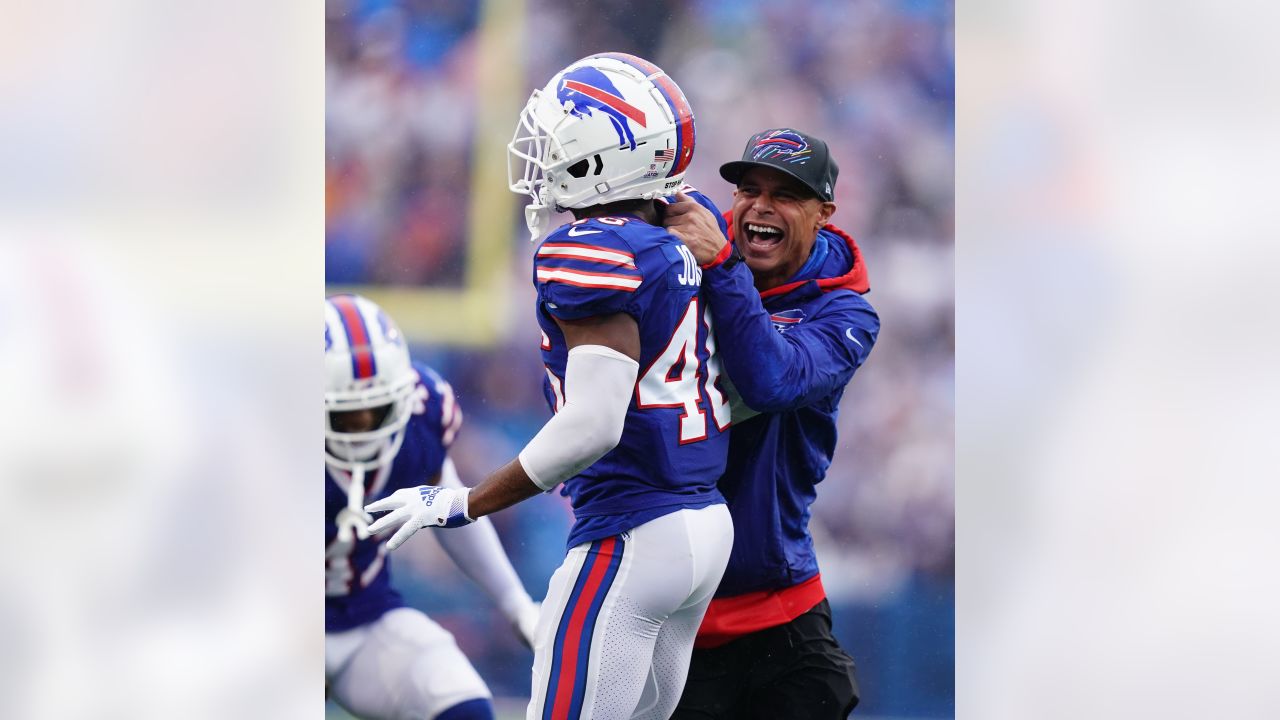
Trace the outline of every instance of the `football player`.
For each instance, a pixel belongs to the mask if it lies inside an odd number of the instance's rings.
[[[408,720],[477,720],[493,718],[490,691],[457,646],[452,635],[420,611],[407,607],[392,585],[386,561],[386,536],[371,531],[363,503],[427,481],[427,487],[463,488],[446,453],[463,419],[450,386],[429,367],[411,361],[405,340],[394,323],[374,302],[356,295],[339,295],[326,299],[325,483],[326,489],[326,683],[335,701],[360,718]],[[489,594],[529,645],[538,612],[504,554],[491,522],[485,521],[439,539],[456,564]]]
[[[659,68],[635,56],[608,52],[575,62],[533,93],[521,115],[510,149],[511,190],[530,196],[525,216],[535,240],[546,228],[552,208],[571,211],[576,219],[548,234],[535,251],[536,318],[541,327],[545,396],[555,415],[512,461],[472,489],[431,487],[400,491],[366,509],[389,512],[373,528],[399,527],[389,546],[394,548],[422,526],[458,527],[559,485],[576,512],[565,559],[552,578],[537,627],[530,718],[668,718],[680,696],[696,631],[726,564],[734,533],[716,481],[725,467],[730,411],[709,319],[700,292],[700,270],[689,251],[662,227],[663,198],[678,191],[694,150],[694,118],[681,90]],[[684,189],[718,215],[710,202],[688,187]]]

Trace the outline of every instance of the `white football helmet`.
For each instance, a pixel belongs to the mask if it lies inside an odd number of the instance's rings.
[[[412,396],[419,377],[412,366],[405,339],[391,318],[376,303],[357,295],[336,295],[325,300],[325,355],[326,371],[325,406],[325,464],[344,470],[367,472],[392,462],[400,447],[413,407]],[[332,414],[349,411],[386,408],[378,426],[366,432],[342,432],[334,428]]]
[[[630,199],[651,199],[676,192],[695,152],[694,116],[680,88],[658,67],[640,58],[622,53],[602,53],[579,60],[555,75],[545,87],[533,92],[523,110],[508,150],[508,177],[511,191],[530,196],[525,210],[527,223],[534,240],[544,232],[553,207],[559,211]]]

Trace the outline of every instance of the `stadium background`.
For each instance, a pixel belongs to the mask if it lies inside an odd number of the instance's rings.
[[[326,282],[330,292],[355,288],[383,304],[413,339],[415,356],[435,366],[454,384],[467,418],[452,453],[465,480],[472,484],[513,456],[549,415],[542,397],[528,242],[517,197],[506,190],[505,147],[528,93],[574,59],[604,50],[631,52],[658,63],[682,86],[697,118],[697,150],[687,179],[726,208],[732,192],[715,168],[738,155],[748,135],[765,127],[790,125],[827,139],[841,169],[834,222],[857,238],[871,271],[871,299],[884,325],[876,349],[843,398],[839,449],[814,509],[813,527],[838,635],[857,662],[864,696],[857,717],[938,718],[954,716],[954,323],[953,240],[954,57],[952,2],[926,1],[753,0],[565,2],[561,0],[329,0],[326,7]],[[409,600],[448,628],[494,691],[504,716],[522,717],[530,658],[484,595],[457,570],[428,535],[395,557],[396,582]],[[559,496],[543,496],[493,517],[517,571],[536,600],[561,558],[571,510]],[[432,580],[414,568],[430,566]]]

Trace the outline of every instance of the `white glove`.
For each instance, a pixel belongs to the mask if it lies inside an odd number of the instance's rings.
[[[366,505],[364,509],[371,513],[391,511],[368,527],[369,533],[375,535],[387,529],[398,526],[399,528],[387,543],[388,550],[394,550],[406,541],[420,528],[431,526],[450,528],[458,527],[475,522],[467,513],[470,488],[451,488],[426,485],[398,490],[387,497]]]
[[[513,625],[522,643],[528,648],[533,649],[536,630],[541,607],[540,603],[529,603],[520,609],[513,621]]]

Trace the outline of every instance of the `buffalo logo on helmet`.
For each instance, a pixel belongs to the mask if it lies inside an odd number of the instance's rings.
[[[781,129],[766,133],[757,138],[752,149],[752,159],[759,161],[769,159],[782,162],[804,164],[811,155],[811,151],[808,144],[802,136],[794,131],[785,129]]]
[[[593,67],[584,66],[565,73],[562,77],[555,95],[562,106],[567,102],[572,104],[571,114],[577,117],[589,117],[596,109],[609,117],[619,138],[619,146],[628,146],[633,151],[637,146],[629,122],[635,122],[642,127],[647,127],[647,118],[642,110],[625,101],[618,90],[603,72]]]
[[[383,334],[388,341],[397,345],[404,345],[404,340],[399,331],[395,325],[381,308],[379,308],[376,317]]]

